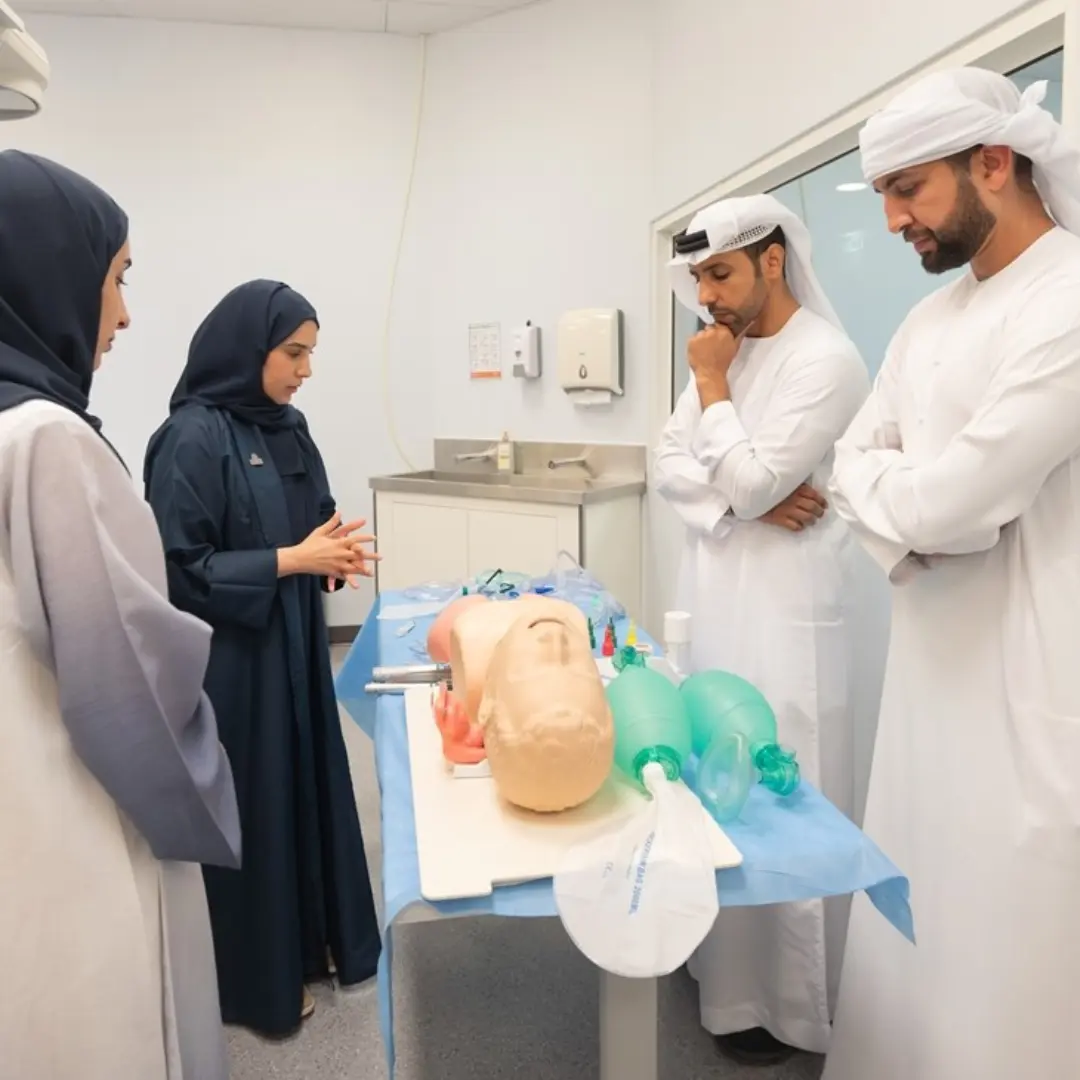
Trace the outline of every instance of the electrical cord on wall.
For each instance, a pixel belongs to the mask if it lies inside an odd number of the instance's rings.
[[[412,151],[405,198],[397,244],[392,264],[390,284],[382,342],[382,375],[384,412],[391,440],[399,456],[410,471],[417,471],[402,446],[396,429],[390,383],[390,340],[395,293],[399,269],[406,233],[417,165],[425,99],[428,35],[421,35],[421,51],[419,84]]]

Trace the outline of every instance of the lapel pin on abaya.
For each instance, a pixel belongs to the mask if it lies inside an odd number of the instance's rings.
[[[263,461],[257,454],[253,452],[249,459],[249,465],[256,467],[261,466],[265,463]]]

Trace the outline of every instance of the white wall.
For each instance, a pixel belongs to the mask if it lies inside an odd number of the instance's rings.
[[[428,102],[421,165],[427,299],[419,315],[430,322],[435,435],[452,437],[495,438],[505,426],[514,438],[643,442],[647,439],[649,374],[654,359],[648,353],[651,148],[650,113],[650,0],[554,0],[435,38],[431,46]],[[600,410],[584,411],[572,405],[556,383],[554,364],[557,319],[565,310],[583,307],[619,307],[626,313],[626,397]],[[501,323],[505,373],[501,381],[470,381],[468,374],[468,327],[471,322]],[[528,319],[541,328],[545,375],[537,384],[510,378],[510,332]]]
[[[653,126],[655,131],[653,212],[657,217],[771,152],[888,83],[1029,4],[1031,0],[913,0],[883,8],[863,0],[825,0],[819,4],[797,0],[657,0],[654,35]]]
[[[390,276],[411,155],[420,45],[416,39],[125,21],[33,17],[29,28],[49,54],[55,76],[42,117],[0,129],[4,145],[42,153],[87,174],[112,193],[130,214],[134,263],[128,291],[134,326],[121,337],[94,384],[93,404],[137,478],[147,438],[163,419],[194,328],[225,291],[252,277],[280,277],[307,295],[320,313],[322,331],[313,378],[296,401],[308,416],[344,514],[363,515],[370,510],[367,476],[398,467],[385,430],[380,387],[380,352]],[[421,328],[414,318],[399,321],[393,339],[394,385],[412,387],[426,360]],[[397,418],[403,441],[426,452],[430,442],[429,395],[422,394]],[[361,622],[370,600],[369,591],[347,592],[332,599],[331,622],[345,624]]]

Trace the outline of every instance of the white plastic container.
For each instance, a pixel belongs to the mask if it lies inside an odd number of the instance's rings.
[[[680,679],[690,675],[691,614],[684,611],[668,611],[664,617],[664,642],[666,658]]]

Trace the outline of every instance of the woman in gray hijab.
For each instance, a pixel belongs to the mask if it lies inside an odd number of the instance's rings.
[[[168,603],[164,559],[155,520],[87,405],[93,373],[129,319],[121,291],[130,258],[127,218],[111,198],[84,178],[45,160],[9,150],[0,154],[0,667],[4,699],[0,729],[0,847],[5,867],[0,896],[0,1071],[5,1076],[63,1080],[225,1080],[228,1074],[205,894],[198,863],[237,866],[241,848],[232,774],[203,688],[211,629]]]

